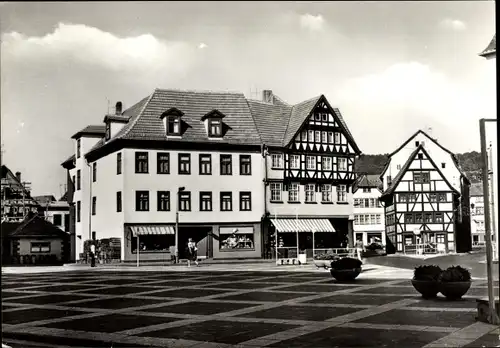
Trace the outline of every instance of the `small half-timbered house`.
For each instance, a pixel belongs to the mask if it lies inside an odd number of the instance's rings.
[[[471,250],[470,212],[469,193],[470,182],[461,169],[454,155],[423,131],[418,131],[396,151],[390,155],[390,159],[381,177],[384,182],[384,191],[380,199],[385,207],[387,246],[388,253],[401,252],[409,253],[418,252],[428,253],[441,252],[466,252]],[[403,164],[397,163],[404,158],[405,152],[410,152]],[[396,174],[393,179],[390,174]]]

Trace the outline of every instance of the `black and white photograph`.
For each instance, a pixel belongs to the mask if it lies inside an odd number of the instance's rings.
[[[496,5],[492,0],[462,1],[120,1],[0,2],[1,256],[2,348],[134,347],[225,348],[380,348],[500,347],[500,322],[497,136]]]

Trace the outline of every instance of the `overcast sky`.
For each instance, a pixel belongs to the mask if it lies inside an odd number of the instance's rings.
[[[324,93],[333,106],[340,108],[362,152],[369,154],[391,152],[417,130],[430,128],[438,141],[455,153],[479,149],[478,118],[495,116],[496,108],[494,74],[491,64],[477,55],[487,46],[495,31],[494,1],[402,2],[191,2],[0,3],[1,46],[1,134],[5,152],[2,160],[14,171],[21,171],[25,179],[31,181],[34,194],[61,194],[60,184],[65,184],[65,171],[59,164],[73,152],[71,136],[87,124],[101,124],[108,107],[120,99],[127,108],[157,88],[168,88],[241,91],[250,98],[268,88],[289,103],[296,103]]]

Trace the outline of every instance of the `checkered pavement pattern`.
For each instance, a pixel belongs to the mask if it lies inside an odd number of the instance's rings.
[[[476,280],[463,301],[447,301],[443,298],[423,300],[407,279],[378,279],[370,277],[370,272],[363,273],[352,283],[337,283],[327,271],[306,272],[226,271],[192,270],[170,271],[162,269],[154,271],[71,270],[67,272],[32,274],[2,274],[2,329],[4,338],[33,341],[60,346],[97,347],[254,347],[437,347],[499,347],[497,327],[475,321],[476,309],[476,298],[487,294],[486,280]]]

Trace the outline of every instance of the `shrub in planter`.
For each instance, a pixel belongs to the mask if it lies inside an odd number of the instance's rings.
[[[337,255],[332,253],[319,253],[321,254],[316,254],[313,259],[313,262],[317,268],[329,268],[332,261],[334,261],[339,259],[341,258]]]
[[[470,271],[460,266],[451,266],[445,270],[441,272],[441,273],[438,279],[439,281],[439,290],[447,299],[452,300],[459,300],[462,296],[466,294],[472,284]]]
[[[412,284],[417,291],[425,298],[435,298],[439,292],[438,279],[442,271],[440,267],[436,265],[423,265],[415,267],[414,272],[414,276],[412,280]]]
[[[330,272],[333,277],[338,281],[349,281],[353,280],[361,273],[361,269],[362,263],[360,260],[353,258],[349,257],[345,257],[338,260],[331,262],[331,268]]]

